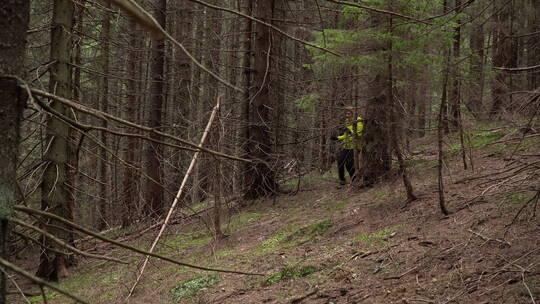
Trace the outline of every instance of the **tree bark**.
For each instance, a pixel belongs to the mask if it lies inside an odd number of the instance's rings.
[[[493,7],[499,12],[494,16],[495,20],[495,25],[493,43],[493,67],[511,67],[512,57],[512,36],[511,27],[512,23],[511,16],[511,9],[508,7],[501,7],[500,3],[503,1],[498,1],[500,4]],[[500,115],[505,106],[509,104],[510,98],[508,93],[510,85],[508,73],[502,71],[498,71],[492,86],[492,97],[493,101],[490,108],[489,117],[494,118]]]
[[[150,142],[147,146],[146,156],[147,166],[147,174],[155,181],[147,180],[145,194],[145,206],[144,211],[147,216],[154,217],[162,215],[164,211],[164,198],[162,184],[162,180],[163,174],[160,162],[163,157],[162,145]],[[158,128],[162,126],[162,110],[164,102],[164,83],[165,45],[164,40],[154,40],[153,44],[150,79],[152,80],[150,90],[151,94],[150,98],[148,124],[149,127]],[[158,0],[155,12],[155,17],[159,24],[165,29],[166,19],[167,0]],[[152,138],[159,141],[160,137],[157,135],[151,135]]]
[[[102,90],[101,95],[100,110],[104,112],[108,112],[109,86],[109,81],[108,76],[110,68],[110,59],[109,54],[111,50],[110,46],[111,32],[111,11],[110,13],[111,6],[110,2],[106,2],[105,5],[106,10],[105,10],[102,22],[101,43],[101,53],[100,64],[104,75],[101,79],[101,86]],[[108,215],[110,207],[108,203],[111,199],[108,194],[108,181],[113,179],[109,177],[108,162],[108,157],[106,149],[107,145],[107,132],[103,131],[100,134],[100,141],[105,147],[100,148],[99,154],[100,156],[100,163],[99,168],[100,176],[99,193],[100,201],[98,204],[98,221],[97,229],[102,230],[106,229],[108,220]],[[102,119],[101,124],[102,128],[107,128],[107,121]]]
[[[70,204],[73,200],[69,182],[73,180],[70,176],[71,172],[68,165],[71,150],[69,146],[70,127],[58,119],[49,116],[46,123],[47,143],[48,149],[45,153],[43,161],[47,164],[43,177],[41,209],[70,220],[73,219],[73,208]],[[54,0],[51,36],[51,61],[55,61],[50,70],[50,91],[61,97],[72,98],[72,73],[71,62],[72,39],[70,35],[72,31],[74,4],[68,0]],[[58,281],[63,277],[67,276],[66,256],[50,251],[44,251],[40,257],[40,264],[36,276],[53,281]],[[68,244],[72,238],[72,234],[69,228],[59,223],[55,223],[47,218],[45,229]],[[51,107],[61,115],[71,116],[69,109],[59,102],[53,101]],[[44,238],[44,245],[48,247],[57,248],[56,244]]]
[[[249,112],[249,133],[247,145],[247,155],[252,161],[246,173],[247,188],[244,194],[245,198],[250,199],[255,199],[264,196],[274,195],[278,189],[278,185],[276,180],[272,147],[273,147],[271,126],[273,121],[272,110],[275,105],[275,99],[271,90],[272,72],[274,65],[273,50],[278,47],[272,44],[276,41],[272,39],[271,30],[267,27],[258,23],[255,25],[254,62],[254,86],[255,90],[250,97],[251,105]],[[256,16],[259,20],[272,24],[275,0],[256,0]]]
[[[450,94],[450,112],[451,116],[450,123],[452,130],[455,131],[459,130],[460,119],[461,113],[460,109],[461,103],[461,75],[460,66],[461,40],[461,18],[456,18],[457,25],[454,31],[453,52],[452,56],[454,60],[452,76],[452,86]],[[462,11],[462,4],[461,0],[455,0],[455,13],[459,15]]]
[[[4,75],[14,75],[21,76],[25,54],[26,39],[29,19],[29,1],[21,0],[13,0],[3,4],[0,8],[0,40],[2,44],[0,51],[0,100],[3,100],[0,104],[0,136],[0,153],[3,159],[3,164],[0,168],[0,258],[7,259],[7,242],[9,230],[7,217],[13,214],[13,206],[17,201],[18,196],[17,175],[18,150],[21,120],[25,99],[23,92],[19,89],[17,80]],[[0,271],[0,303],[6,303],[6,275],[5,271]]]

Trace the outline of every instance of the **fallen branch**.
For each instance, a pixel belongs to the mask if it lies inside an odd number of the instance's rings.
[[[193,156],[190,164],[184,176],[183,180],[164,221],[158,234],[150,247],[149,252],[153,252],[158,242],[167,226],[169,222],[173,212],[176,207],[183,192],[185,186],[191,174],[199,155],[199,152],[196,152]],[[205,141],[220,105],[221,98],[218,95],[216,104],[212,112],[199,144],[198,146],[202,147]],[[149,261],[150,256],[147,255],[143,263],[135,282],[127,295],[126,300],[130,298],[140,280]]]
[[[389,280],[400,279],[411,272],[417,269],[420,266],[416,265],[418,266],[413,267],[407,271],[401,274],[396,276],[392,276],[383,278],[383,280]]]
[[[294,298],[289,301],[293,304],[299,303],[315,294],[320,290],[317,287],[315,288],[309,292],[301,296],[297,297]]]
[[[481,235],[481,234],[470,229],[468,229],[468,233],[469,232],[481,238],[486,241],[491,241],[500,243],[506,246],[510,247],[512,245],[508,242],[500,239],[494,239]]]
[[[13,208],[18,211],[33,215],[38,215],[54,219],[73,228],[73,229],[94,237],[97,239],[113,244],[117,246],[143,255],[147,255],[181,266],[207,271],[227,273],[260,276],[264,276],[267,274],[259,273],[245,272],[241,271],[221,269],[200,266],[179,261],[157,254],[133,247],[128,245],[103,236],[87,229],[61,217],[57,215],[43,211],[19,205],[17,205]]]

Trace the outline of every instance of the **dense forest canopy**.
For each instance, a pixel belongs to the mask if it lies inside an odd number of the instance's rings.
[[[163,222],[163,231],[172,214],[187,213],[203,201],[214,203],[212,227],[217,239],[223,238],[221,219],[232,201],[243,207],[256,199],[294,193],[279,186],[284,182],[316,172],[332,171],[341,142],[330,140],[343,129],[346,109],[362,120],[363,131],[352,139],[359,144],[354,154],[355,178],[351,186],[357,190],[373,186],[398,172],[410,202],[418,197],[408,175],[407,156],[415,153],[414,139],[433,136],[438,163],[439,194],[437,209],[448,215],[444,193],[446,139],[459,137],[463,168],[471,167],[468,128],[478,123],[497,122],[519,127],[524,133],[537,127],[540,103],[540,2],[536,0],[234,0],[98,0],[13,0],[0,3],[0,80],[3,166],[0,176],[1,268],[24,274],[6,259],[23,246],[41,247],[39,261],[28,275],[42,284],[63,279],[77,262],[76,255],[107,259],[77,250],[78,241],[92,231],[131,229]],[[0,304],[4,301],[7,278],[0,273]]]

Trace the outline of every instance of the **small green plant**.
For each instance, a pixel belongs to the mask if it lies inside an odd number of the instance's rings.
[[[366,243],[373,247],[377,247],[385,245],[387,242],[388,237],[393,233],[400,229],[403,225],[398,225],[390,227],[389,227],[377,232],[374,232],[370,234],[361,234],[356,237],[356,240],[359,241]]]
[[[173,302],[178,303],[182,300],[197,295],[201,291],[205,289],[213,286],[217,284],[220,280],[219,276],[214,274],[209,275],[205,275],[194,278],[188,280],[178,284],[171,289],[171,292],[173,296]]]
[[[307,276],[311,274],[320,270],[320,268],[315,266],[305,266],[300,268],[292,267],[288,267],[284,268],[277,272],[271,275],[264,281],[263,285],[270,285],[278,282],[285,279],[303,277]]]

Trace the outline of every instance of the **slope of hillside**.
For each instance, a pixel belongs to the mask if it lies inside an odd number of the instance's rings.
[[[228,238],[215,243],[205,224],[205,216],[169,228],[168,233],[159,247],[158,253],[180,260],[205,266],[261,273],[253,276],[199,271],[152,259],[140,284],[130,299],[130,303],[439,303],[536,303],[540,298],[540,222],[537,208],[540,176],[540,142],[538,134],[493,128],[472,132],[470,136],[472,163],[467,171],[463,169],[458,144],[448,146],[445,185],[449,216],[443,216],[438,207],[436,152],[428,139],[415,142],[408,160],[410,176],[419,199],[406,205],[400,178],[396,174],[375,187],[357,190],[351,188],[335,189],[335,177],[330,174],[305,176],[298,193],[257,201],[242,209],[233,209],[226,221]],[[97,244],[97,250],[131,262],[128,266],[99,262],[85,262],[60,286],[94,303],[122,303],[132,284],[143,257],[121,250]],[[130,243],[138,247],[147,249],[157,231],[152,231]],[[72,303],[55,293],[48,293],[48,303]],[[33,303],[41,302],[41,296],[28,299]],[[284,187],[296,188],[296,181],[292,182]],[[16,301],[26,303],[18,295]]]

